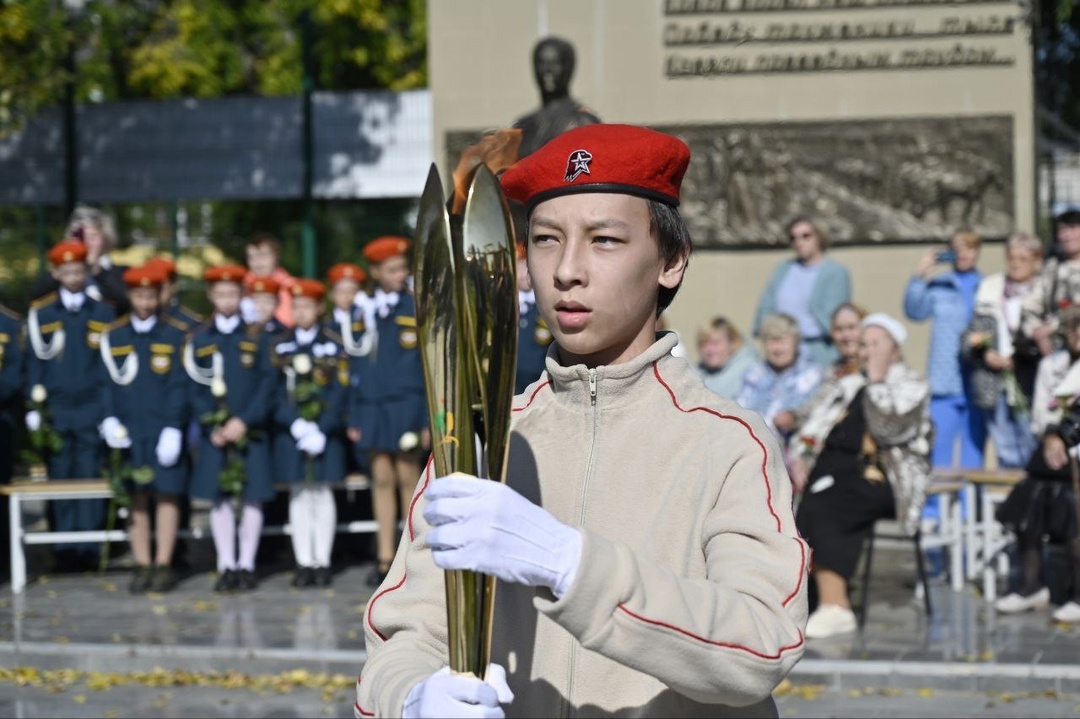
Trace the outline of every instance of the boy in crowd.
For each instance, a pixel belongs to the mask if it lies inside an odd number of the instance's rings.
[[[102,450],[99,425],[103,417],[100,399],[101,370],[99,348],[101,335],[115,318],[112,308],[86,295],[87,267],[87,248],[83,242],[65,240],[52,248],[48,255],[59,289],[32,303],[28,318],[28,339],[32,351],[28,356],[27,399],[34,399],[35,391],[44,392],[49,422],[62,441],[61,449],[48,455],[48,475],[52,480],[97,478],[101,476]],[[105,500],[59,500],[50,503],[55,531],[97,530],[102,528],[105,514]],[[93,543],[61,544],[55,554],[59,569],[88,569],[98,566],[99,546]],[[26,417],[27,429],[37,430],[45,419],[37,410],[31,410]]]
[[[246,288],[256,278],[271,278],[278,284],[278,302],[272,315],[285,327],[292,326],[291,297],[288,291],[294,281],[293,277],[280,265],[281,243],[278,239],[268,234],[256,234],[246,246],[247,271],[244,282]],[[253,316],[249,301],[246,297],[243,303],[243,316],[249,320]]]
[[[543,373],[547,351],[552,339],[552,335],[538,309],[528,272],[525,247],[524,243],[518,243],[517,248],[517,278],[519,309],[519,340],[516,375],[515,390],[519,394]]]
[[[277,280],[270,277],[261,277],[251,277],[245,282],[246,296],[243,301],[248,302],[251,311],[250,315],[245,313],[244,318],[250,324],[258,327],[272,339],[280,335],[288,328],[277,317],[277,312],[280,306],[280,294],[281,288]]]
[[[676,208],[690,150],[678,139],[647,129],[619,125],[594,125],[567,131],[505,172],[501,181],[509,196],[525,203],[529,212],[528,266],[538,305],[556,340],[543,377],[517,398],[506,484],[461,475],[436,479],[426,472],[390,574],[368,605],[365,624],[368,656],[358,688],[355,716],[503,716],[502,705],[513,702],[513,713],[528,716],[777,716],[771,692],[801,656],[807,612],[805,585],[809,557],[791,514],[792,491],[777,442],[760,417],[712,394],[685,360],[671,356],[677,337],[654,332],[657,315],[674,299],[690,254],[690,235]],[[443,570],[472,570],[498,577],[491,660],[484,679],[449,673]]]
[[[329,586],[331,579],[331,559],[337,523],[335,500],[330,485],[344,479],[346,452],[344,416],[349,381],[348,364],[342,349],[340,336],[333,330],[320,325],[326,288],[317,280],[297,279],[291,290],[295,327],[274,340],[273,352],[276,363],[286,376],[279,384],[275,410],[274,462],[279,481],[290,485],[289,522],[297,570],[292,583],[294,587]]]
[[[409,241],[405,238],[388,236],[371,241],[364,249],[376,287],[375,294],[363,307],[365,330],[374,333],[374,347],[360,367],[360,385],[350,394],[349,439],[369,455],[373,483],[372,496],[374,517],[377,524],[377,566],[368,577],[369,585],[378,585],[386,575],[394,555],[395,538],[400,509],[404,512],[414,491],[419,471],[418,450],[427,446],[427,414],[424,381],[419,351],[414,299],[407,289]]]
[[[107,445],[114,450],[125,450],[125,460],[134,470],[153,472],[149,482],[136,480],[130,488],[133,501],[128,527],[136,568],[129,586],[130,593],[167,592],[177,584],[171,564],[180,520],[179,497],[186,492],[186,478],[181,459],[188,387],[181,361],[185,338],[185,324],[162,312],[161,291],[167,280],[154,266],[128,269],[123,275],[132,312],[114,322],[102,336],[100,354],[107,374],[102,383],[103,433]],[[149,506],[152,494],[155,504],[156,553],[152,556]]]
[[[233,265],[209,268],[204,275],[214,312],[209,320],[194,331],[184,352],[185,369],[197,386],[191,389],[194,417],[218,414],[213,422],[203,423],[190,493],[192,497],[213,502],[210,517],[219,574],[214,591],[249,590],[256,587],[255,563],[263,522],[262,503],[274,498],[269,439],[267,435],[277,376],[270,360],[268,339],[258,326],[245,324],[239,313],[245,268]],[[236,493],[242,501],[242,513],[238,532],[232,497]],[[238,475],[242,478],[239,488],[233,480]],[[239,556],[236,547],[239,532]]]
[[[185,332],[193,329],[204,321],[203,317],[179,303],[179,285],[177,269],[175,262],[165,257],[155,257],[147,261],[144,266],[147,270],[161,275],[164,279],[161,289],[161,308],[160,313],[180,322]]]

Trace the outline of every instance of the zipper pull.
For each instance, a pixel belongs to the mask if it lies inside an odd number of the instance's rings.
[[[595,369],[589,369],[589,381],[591,404],[595,406],[596,402],[597,388],[596,371]]]

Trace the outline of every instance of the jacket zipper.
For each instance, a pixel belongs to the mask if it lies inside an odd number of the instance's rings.
[[[597,407],[597,374],[596,369],[589,369],[589,376],[588,380],[592,413],[592,430],[589,457],[582,489],[578,525],[583,526],[587,507],[587,493],[590,480],[594,471],[595,453],[599,423],[599,413]],[[568,668],[569,672],[568,680],[565,717],[571,715],[573,704],[573,697],[574,679],[576,667],[576,643],[571,639],[569,663]]]

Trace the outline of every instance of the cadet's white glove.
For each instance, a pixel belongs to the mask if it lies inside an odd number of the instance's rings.
[[[28,430],[32,432],[37,431],[41,425],[41,414],[36,410],[32,410],[25,415],[25,423]]]
[[[290,433],[293,439],[298,441],[311,432],[318,430],[318,426],[313,422],[298,417],[290,426]]]
[[[131,440],[127,428],[115,417],[108,417],[102,422],[100,430],[101,435],[110,449],[128,449],[131,445]]]
[[[162,468],[167,468],[174,466],[179,460],[182,442],[182,434],[180,430],[172,427],[167,427],[162,430],[156,446],[156,454],[158,462]]]
[[[426,543],[431,549],[435,564],[446,570],[471,570],[495,576],[505,581],[531,586],[546,586],[560,598],[571,586],[581,559],[582,537],[578,530],[557,520],[546,510],[534,504],[504,484],[460,474],[434,480],[425,492],[428,502],[423,512],[424,519],[433,527],[426,534]]]
[[[323,453],[325,450],[327,440],[325,434],[316,428],[314,430],[303,436],[297,441],[297,449],[302,452],[314,457]]]
[[[418,719],[424,717],[478,717],[488,719],[501,719],[505,714],[500,704],[508,704],[513,701],[514,696],[507,684],[505,670],[499,664],[488,664],[484,681],[472,676],[451,674],[449,667],[444,667],[413,687],[407,696],[402,709],[402,719]]]

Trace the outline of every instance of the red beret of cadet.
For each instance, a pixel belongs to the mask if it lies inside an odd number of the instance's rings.
[[[142,287],[160,287],[165,281],[167,277],[156,267],[148,264],[141,267],[133,267],[126,270],[123,274],[123,280],[127,287],[131,288]]]
[[[543,201],[563,195],[588,192],[629,194],[678,207],[681,181],[689,163],[690,151],[686,144],[673,136],[638,126],[611,124],[591,124],[564,132],[512,166],[501,177],[501,184],[509,197],[525,203],[529,211]]]
[[[380,263],[392,257],[408,254],[411,242],[404,237],[392,236],[383,236],[369,242],[363,249],[364,256],[370,263]]]
[[[204,281],[209,283],[224,282],[229,282],[242,283],[247,271],[245,267],[238,265],[225,265],[208,268],[204,273]]]
[[[294,297],[306,297],[320,302],[325,296],[325,288],[323,284],[317,280],[302,278],[297,278],[289,290],[290,294]]]
[[[328,281],[330,285],[334,285],[344,279],[350,279],[358,283],[363,282],[367,279],[367,275],[365,271],[357,265],[349,263],[340,263],[331,267],[328,272]]]
[[[162,275],[167,280],[175,279],[177,274],[177,270],[175,262],[167,258],[161,257],[155,257],[148,260],[143,264],[144,268],[152,269]]]
[[[55,266],[70,262],[85,262],[87,254],[87,249],[84,243],[74,240],[66,240],[57,244],[49,251],[48,256],[49,261]]]
[[[280,290],[280,283],[276,280],[270,277],[257,276],[249,279],[246,285],[248,294],[261,293],[272,294],[277,295]]]

